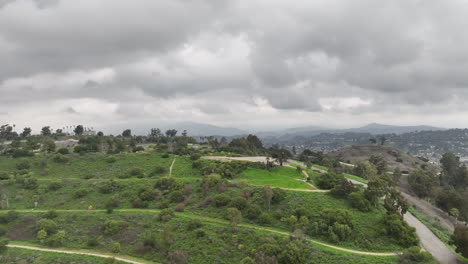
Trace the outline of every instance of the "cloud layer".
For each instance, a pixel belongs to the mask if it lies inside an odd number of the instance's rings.
[[[38,127],[45,125],[59,126],[82,123],[102,129],[120,124],[124,126],[173,121],[190,121],[260,129],[300,125],[355,126],[372,122],[399,124],[426,124],[457,127],[468,126],[466,102],[468,98],[468,17],[467,1],[420,0],[372,1],[323,0],[309,1],[250,0],[137,0],[133,1],[107,0],[0,0],[0,121]]]

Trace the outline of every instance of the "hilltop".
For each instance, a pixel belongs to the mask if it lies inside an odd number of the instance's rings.
[[[412,171],[420,167],[424,164],[428,163],[418,158],[399,149],[390,146],[380,145],[354,145],[343,148],[329,153],[330,155],[346,162],[355,164],[359,162],[367,161],[371,156],[376,155],[382,155],[387,164],[391,168],[398,168],[404,171]]]

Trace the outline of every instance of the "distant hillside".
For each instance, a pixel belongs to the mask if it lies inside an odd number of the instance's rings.
[[[420,125],[422,126],[401,126],[387,125],[375,123],[373,123],[359,128],[349,129],[345,130],[348,132],[357,132],[375,134],[400,134],[418,131],[433,131],[446,130],[443,128],[441,128],[429,126]]]
[[[402,170],[413,171],[418,168],[422,165],[427,163],[420,159],[404,152],[396,148],[388,146],[376,145],[355,145],[347,147],[329,153],[329,155],[336,157],[346,162],[349,162],[355,164],[359,162],[367,161],[373,155],[382,155],[390,168],[398,168]]]

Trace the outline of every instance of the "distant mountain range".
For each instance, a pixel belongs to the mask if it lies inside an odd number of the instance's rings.
[[[399,126],[380,124],[376,123],[372,123],[365,126],[360,127],[356,128],[340,129],[336,129],[317,126],[306,126],[302,127],[290,128],[284,130],[273,132],[261,132],[256,134],[261,137],[282,137],[305,136],[311,136],[323,133],[341,134],[342,133],[367,133],[375,135],[382,134],[400,134],[418,131],[437,131],[446,130],[446,129],[437,127],[421,125],[419,126]]]
[[[186,130],[190,136],[213,136],[238,137],[250,134],[255,134],[261,138],[290,137],[302,136],[304,137],[316,135],[323,133],[329,133],[338,134],[350,132],[357,133],[384,134],[400,134],[418,131],[435,131],[446,130],[443,128],[428,126],[398,126],[373,123],[365,126],[356,128],[340,129],[330,128],[318,126],[308,126],[291,128],[275,131],[268,131],[254,132],[247,130],[229,127],[225,127],[207,124],[191,122],[173,122],[175,123],[165,122],[152,126],[160,128],[163,132],[168,129],[177,129],[181,134],[183,130]],[[152,127],[146,124],[136,124],[132,126],[133,134],[138,135],[147,135]],[[113,133],[119,134],[124,130],[120,126],[111,128]]]

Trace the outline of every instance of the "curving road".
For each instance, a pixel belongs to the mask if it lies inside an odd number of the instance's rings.
[[[456,254],[449,248],[436,236],[420,221],[410,213],[404,215],[405,221],[411,226],[415,228],[418,236],[420,240],[421,247],[425,250],[432,254],[436,260],[443,264],[452,264],[463,263],[458,258]],[[224,157],[224,160],[241,160],[259,162],[265,162],[267,157],[246,157],[238,158]],[[306,166],[302,163],[294,160],[288,160],[290,163],[302,166]],[[367,184],[362,183],[351,179],[347,179],[351,182],[355,184],[359,184],[367,187]],[[325,174],[326,171],[312,166],[311,169]],[[214,159],[223,159],[223,157],[214,157]]]

